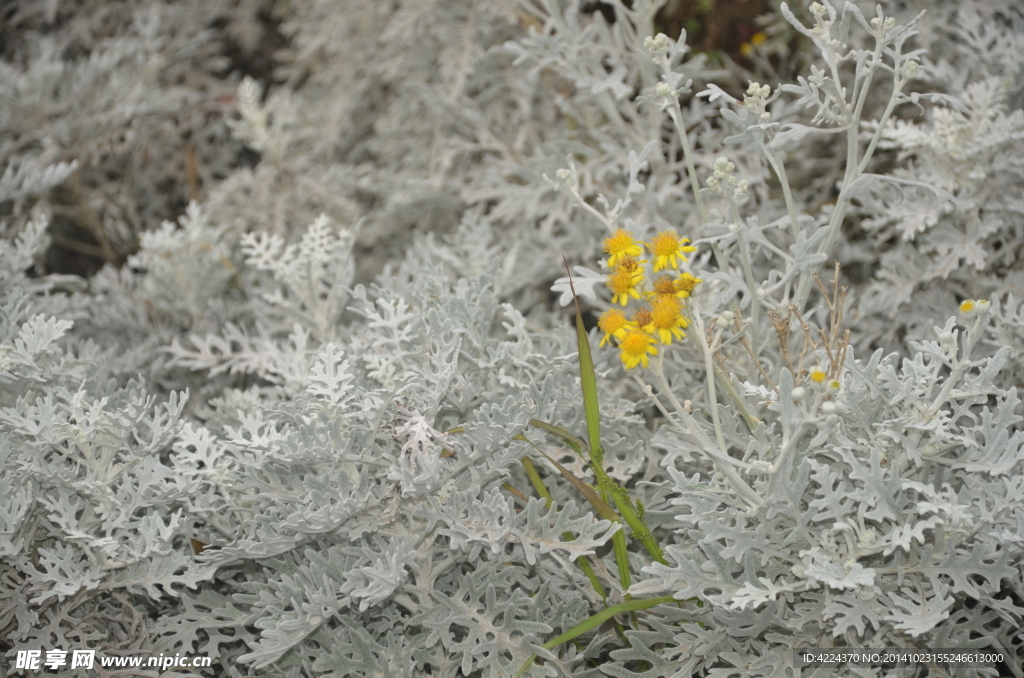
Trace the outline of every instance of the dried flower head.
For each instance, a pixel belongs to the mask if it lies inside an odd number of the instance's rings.
[[[646,331],[650,331],[650,327],[654,320],[651,308],[644,306],[636,310],[632,319],[632,323],[639,329]]]

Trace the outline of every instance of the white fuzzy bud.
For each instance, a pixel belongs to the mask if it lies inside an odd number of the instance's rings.
[[[645,48],[648,50],[652,57],[664,55],[668,52],[670,45],[669,39],[664,33],[659,33],[657,36],[645,38],[644,43]]]

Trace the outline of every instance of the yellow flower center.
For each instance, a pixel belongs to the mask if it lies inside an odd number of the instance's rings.
[[[614,265],[622,258],[628,256],[640,256],[642,252],[641,246],[636,241],[625,229],[618,229],[615,234],[604,240],[604,251],[609,254],[609,265]]]
[[[627,322],[625,315],[619,309],[610,309],[601,315],[598,321],[598,328],[603,332],[607,334],[613,334],[626,326]]]
[[[623,340],[620,347],[625,354],[632,356],[638,356],[646,352],[653,342],[653,338],[649,334],[639,331],[632,331]]]
[[[675,281],[674,287],[676,292],[686,292],[688,296],[694,289],[697,283],[701,282],[701,280],[696,278],[690,273],[683,273],[681,277]]]
[[[965,300],[959,307],[960,312],[964,314],[969,314],[975,310],[975,302],[972,300]]]
[[[678,236],[675,231],[669,230],[661,233],[652,238],[649,247],[654,259],[654,270],[658,271],[667,267],[678,268],[679,261],[687,261],[685,253],[695,251],[695,247],[685,245],[689,240]]]
[[[646,307],[642,307],[635,312],[633,318],[633,322],[640,328],[646,327],[646,326],[651,324],[653,320],[652,314],[650,309]]]
[[[674,295],[676,292],[676,285],[673,281],[670,276],[662,275],[656,278],[653,282],[653,289],[656,295]]]
[[[639,263],[635,257],[629,256],[623,256],[618,265],[619,268],[629,271],[631,274],[637,272],[640,268]]]
[[[644,332],[637,330],[633,330],[624,337],[619,345],[621,352],[621,359],[626,369],[631,369],[641,364],[646,368],[648,364],[648,354],[657,354],[657,348],[653,346],[654,338]]]
[[[633,273],[624,267],[619,267],[613,273],[608,276],[607,285],[610,290],[616,295],[627,294],[634,286],[635,277]]]
[[[827,377],[826,373],[821,367],[816,367],[811,370],[809,377],[812,381],[816,383],[820,383],[824,382]]]
[[[665,231],[654,237],[650,243],[651,251],[656,257],[666,257],[671,255],[678,250],[680,243],[680,239],[674,231]]]
[[[676,326],[681,317],[682,304],[675,297],[671,296],[663,296],[657,300],[650,314],[651,315],[653,324],[656,329],[670,329]]]

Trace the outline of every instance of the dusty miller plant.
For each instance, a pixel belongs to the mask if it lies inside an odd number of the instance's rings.
[[[293,39],[284,85],[267,96],[253,79],[237,86],[237,116],[219,123],[260,157],[255,167],[237,169],[177,219],[138,232],[139,250],[90,279],[29,275],[50,239],[45,196],[81,169],[58,153],[20,156],[7,163],[0,200],[11,206],[9,237],[0,244],[0,645],[10,666],[19,649],[94,649],[106,656],[142,653],[214,656],[214,667],[194,674],[328,676],[793,676],[792,651],[803,647],[975,648],[1003,653],[1004,663],[960,668],[958,675],[1022,675],[1024,436],[1018,393],[1024,318],[996,263],[989,277],[949,278],[904,324],[931,335],[869,350],[873,341],[888,340],[880,318],[915,297],[882,296],[877,281],[848,290],[844,268],[824,264],[847,257],[886,262],[913,255],[916,268],[899,271],[913,293],[945,272],[967,276],[964,250],[944,249],[950,229],[996,237],[1020,190],[1008,144],[1019,143],[1018,113],[985,103],[1012,101],[1012,83],[988,79],[970,89],[955,69],[930,61],[916,33],[921,17],[855,5],[780,6],[783,19],[815,49],[812,66],[794,82],[736,86],[653,26],[659,3],[614,4],[616,22],[553,2],[404,7],[405,14],[373,10],[376,3],[351,3],[363,32],[332,48],[339,24],[330,3],[296,3],[283,28]],[[669,228],[689,238],[697,249],[681,267],[693,283],[678,311],[686,334],[652,334],[641,357],[621,337],[576,329],[545,302],[551,286],[566,304],[603,314],[620,302],[604,286],[621,266],[614,242],[642,255]],[[378,52],[371,36],[424,49],[368,61],[367,71],[316,71],[316,59]],[[401,255],[389,244],[374,253],[384,272],[360,279],[360,260],[422,214],[425,225]],[[623,297],[635,333],[648,326],[634,310],[658,291],[653,279],[628,278],[637,295]],[[838,159],[802,158],[801,148],[839,149]],[[883,258],[886,228],[907,236]],[[982,186],[981,174],[999,176],[998,197]],[[947,92],[920,91],[920,82],[941,81]],[[133,37],[122,50],[152,49]],[[835,675],[834,669],[803,670],[806,675]]]

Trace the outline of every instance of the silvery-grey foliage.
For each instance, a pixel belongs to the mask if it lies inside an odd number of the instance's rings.
[[[786,3],[763,25],[776,39],[753,57],[756,76],[735,63],[716,71],[680,37],[658,34],[659,0],[609,3],[614,23],[583,3],[554,0],[394,2],[308,0],[183,3],[155,0],[46,15],[29,1],[10,12],[27,37],[0,53],[0,579],[0,663],[27,649],[95,649],[101,654],[212,655],[214,666],[176,675],[375,676],[790,676],[794,648],[977,648],[1004,654],[1003,664],[961,668],[961,676],[1024,675],[1024,557],[1024,290],[1021,286],[1024,15],[1014,3]],[[687,339],[660,347],[647,368],[628,370],[597,328],[590,333],[598,384],[604,473],[623,487],[666,557],[659,563],[623,523],[607,519],[578,487],[597,482],[595,468],[537,420],[587,438],[569,276],[587,314],[609,309],[601,241],[621,227],[641,240],[671,228],[697,245],[687,269],[703,281],[686,301]],[[104,267],[92,278],[48,273],[47,250],[85,232]],[[655,596],[673,601],[611,619],[554,648],[543,645],[613,605]],[[232,71],[232,52],[256,53],[271,25],[283,44],[262,76]],[[624,585],[612,543],[625,534],[632,579]],[[877,666],[846,675],[887,675]],[[527,475],[532,461],[547,489]]]

